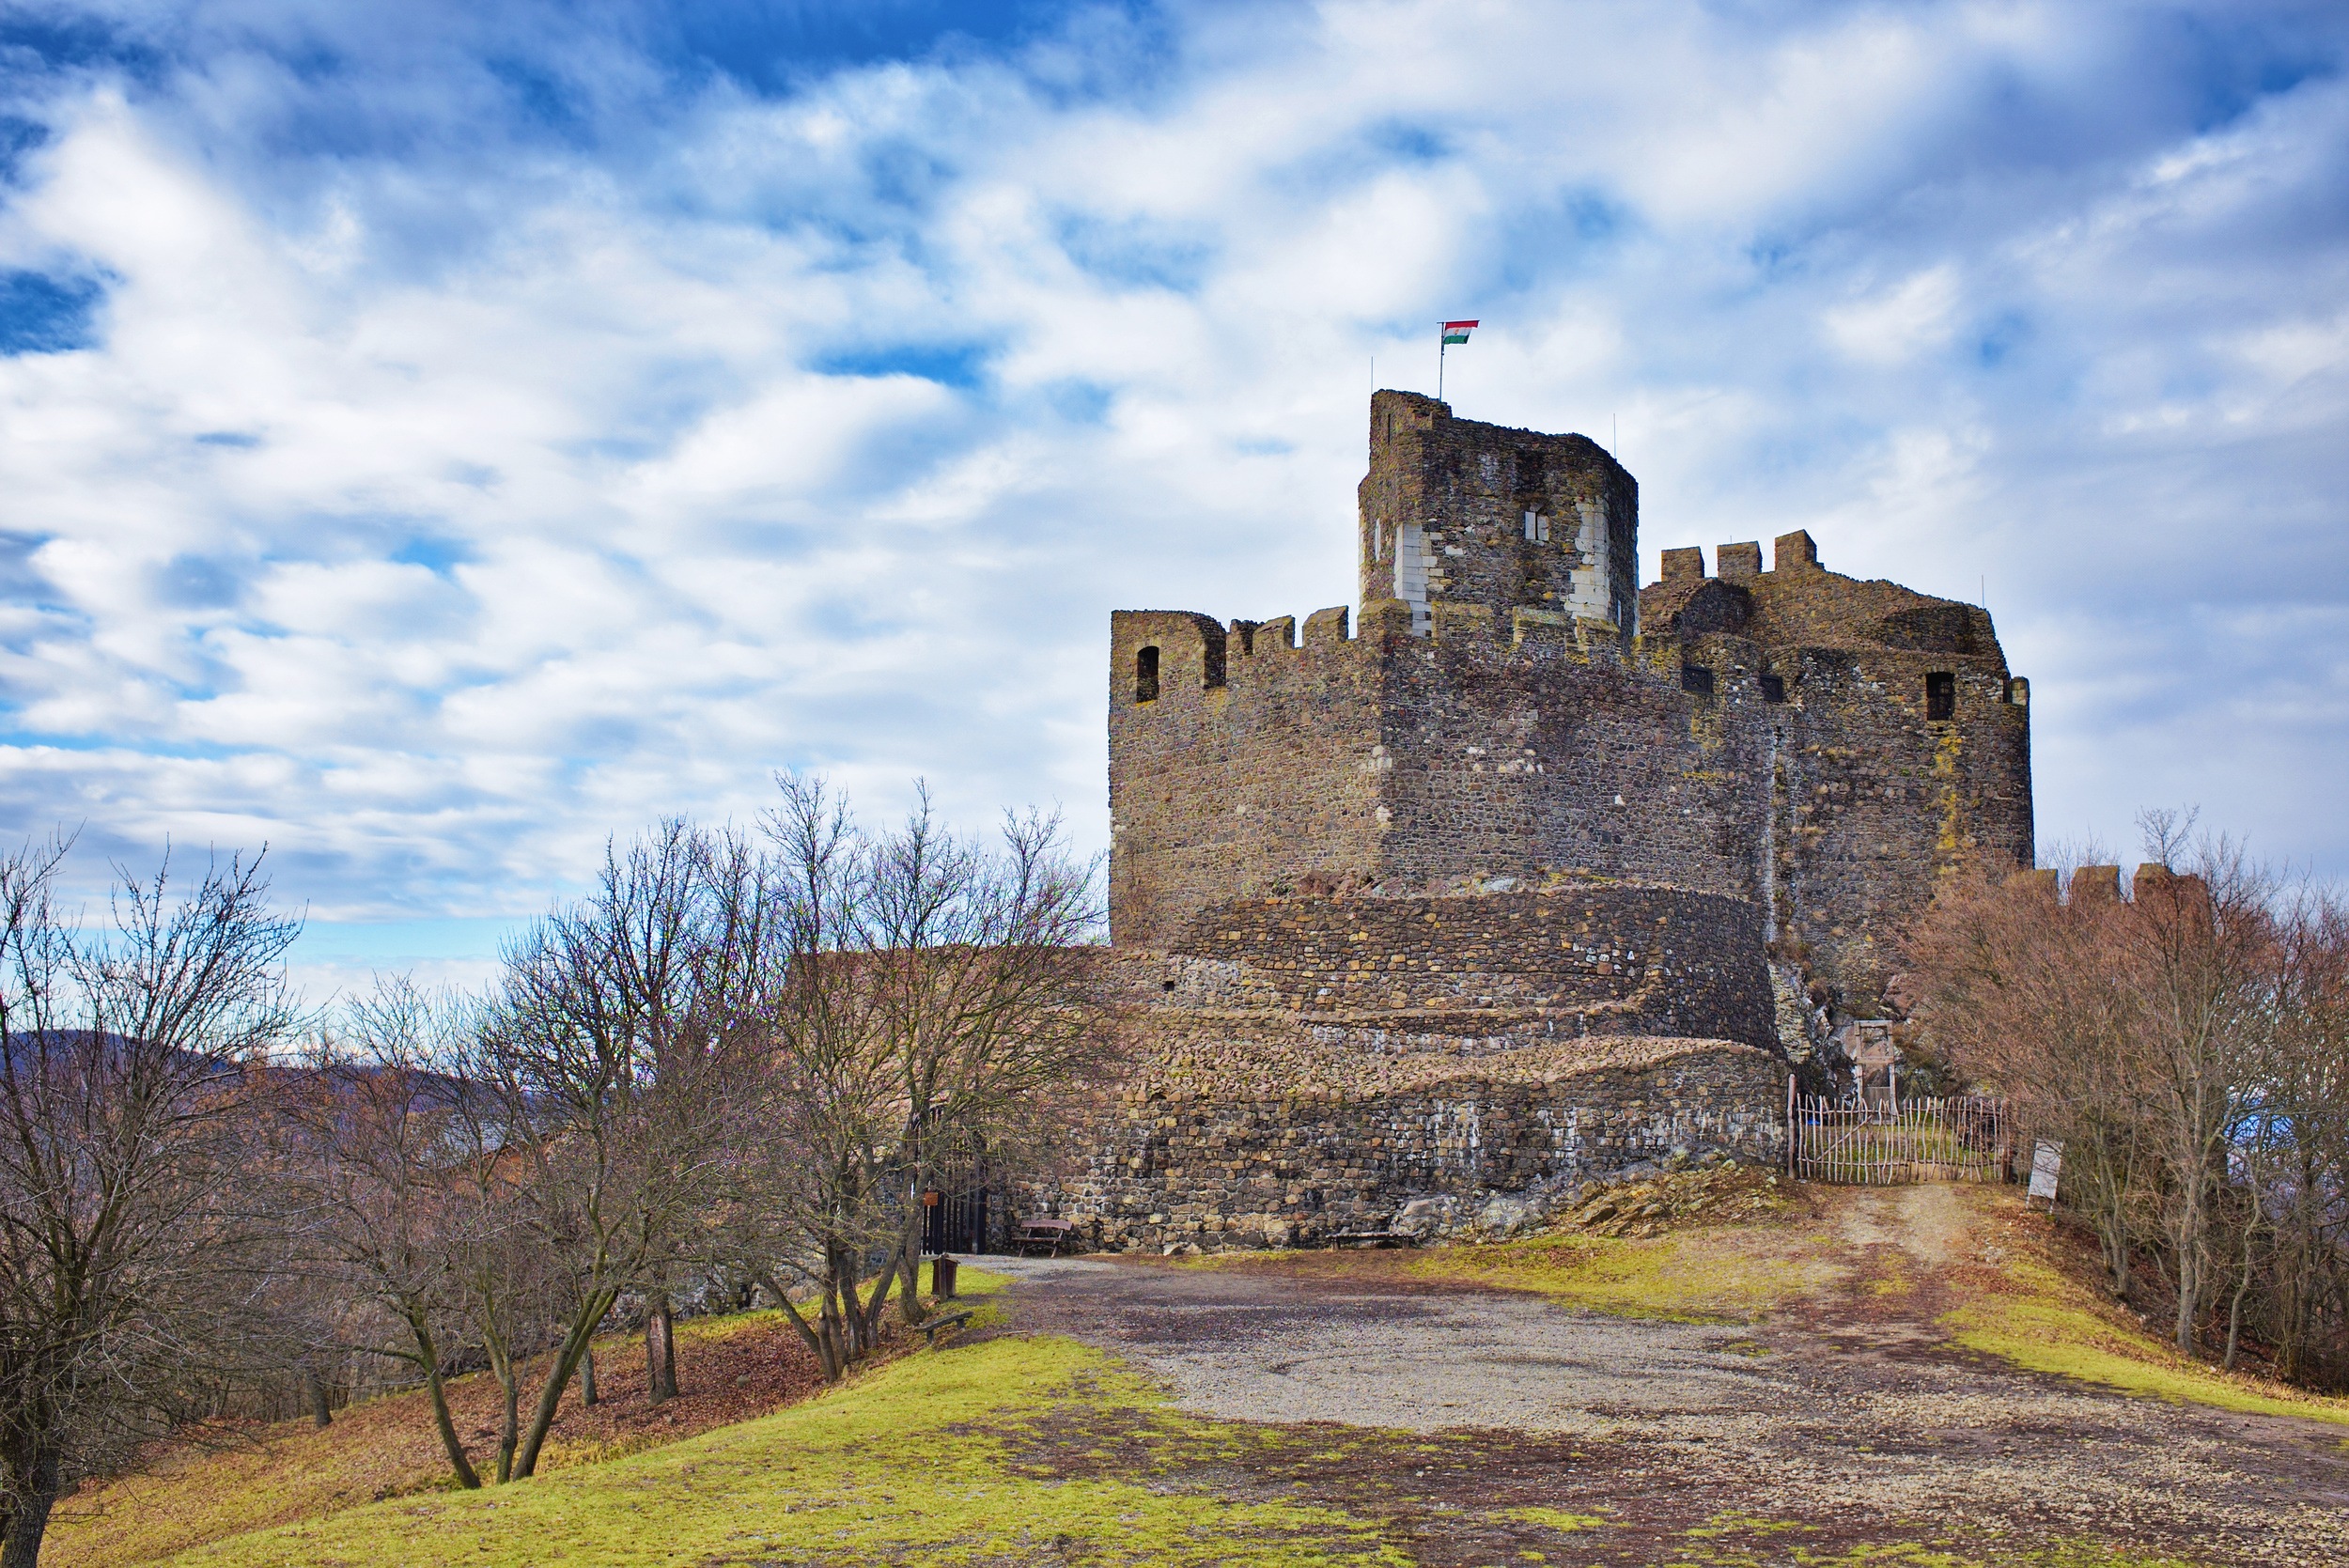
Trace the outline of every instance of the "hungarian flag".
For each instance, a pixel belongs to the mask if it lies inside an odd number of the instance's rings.
[[[1449,321],[1442,324],[1441,343],[1446,346],[1467,343],[1470,331],[1480,324],[1478,320]]]

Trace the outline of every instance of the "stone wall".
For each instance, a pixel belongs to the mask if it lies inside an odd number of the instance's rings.
[[[1312,877],[1358,881],[1375,869],[1381,829],[1374,762],[1377,742],[1377,660],[1363,644],[1346,637],[1346,614],[1342,610],[1313,618],[1301,647],[1288,620],[1224,629],[1210,618],[1179,613],[1121,612],[1112,616],[1110,715],[1111,891],[1112,939],[1121,946],[1161,947],[1204,905],[1245,894],[1287,891]],[[1147,652],[1157,666],[1156,691],[1145,698],[1136,672]]]
[[[1761,873],[1753,889],[1773,930],[1802,937],[1855,1001],[1872,993],[1893,966],[1899,929],[1924,905],[1939,874],[1970,858],[1993,869],[2030,864],[2034,849],[2027,683],[2010,675],[1986,613],[1883,582],[1862,582],[1825,570],[1807,534],[1780,538],[1773,571],[1759,571],[1759,545],[1720,546],[1723,577],[1704,579],[1701,551],[1671,551],[1674,570],[1645,593],[1649,629],[1642,649],[1658,671],[1672,660],[1705,674],[1691,700],[1726,730],[1757,733],[1767,813],[1752,824]]]
[[[1415,1049],[1415,1036],[1445,1036],[1455,1052],[1478,1048],[1465,1042],[1595,1034],[1696,1035],[1766,1046],[1776,1038],[1774,1001],[1763,960],[1759,910],[1739,900],[1666,889],[1571,882],[1555,888],[1447,897],[1297,897],[1237,901],[1205,911],[1174,941],[1156,1011],[1178,1015],[1270,1009],[1316,1026],[1361,1032],[1364,1050]]]
[[[1470,624],[1425,640],[1386,629],[1346,638],[1336,628],[1301,648],[1259,627],[1251,650],[1227,631],[1221,686],[1201,683],[1208,639],[1190,616],[1123,613],[1116,620],[1123,675],[1140,646],[1160,649],[1159,694],[1138,704],[1129,686],[1112,691],[1112,938],[1121,945],[1166,948],[1202,909],[1232,898],[1354,887],[1392,894],[1583,877],[1629,879],[1745,899],[1762,911],[1766,929],[1805,937],[1828,969],[1864,986],[1886,964],[1896,930],[1929,897],[1937,873],[1971,854],[1996,866],[2027,863],[2031,853],[2028,710],[2000,659],[1944,651],[1870,646],[1780,648],[1724,631],[1643,633],[1630,658],[1545,633],[1505,638]],[[1929,718],[1929,677],[1949,676],[1952,717]]]
[[[1511,1224],[1563,1203],[1579,1187],[1678,1157],[1695,1158],[1718,1151],[1747,1160],[1781,1160],[1785,1068],[1767,1052],[1722,1041],[1614,1040],[1576,1053],[1563,1048],[1455,1065],[1447,1072],[1362,1094],[1308,1083],[1283,1094],[1237,1095],[1192,1079],[1135,1084],[1097,1126],[1088,1171],[1060,1187],[1023,1195],[1030,1211],[1048,1210],[1077,1220],[1087,1246],[1120,1249],[1195,1245],[1205,1250],[1306,1244],[1334,1233],[1387,1228],[1410,1205],[1436,1199],[1464,1217],[1505,1215]]]
[[[1382,659],[1380,799],[1388,813],[1380,841],[1379,876],[1390,890],[1443,887],[1456,878],[1586,874],[1633,879],[1762,901],[1758,847],[1767,800],[1767,748],[1757,725],[1720,722],[1720,712],[1681,689],[1676,651],[1666,675],[1600,640],[1587,646],[1541,622],[1516,629],[1471,622],[1439,629],[1435,639],[1392,638]]]

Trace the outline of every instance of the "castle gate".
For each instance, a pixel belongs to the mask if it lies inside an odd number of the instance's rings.
[[[986,1252],[994,1208],[985,1141],[965,1126],[937,1126],[926,1135],[932,1172],[930,1188],[921,1195],[925,1207],[922,1250],[926,1255]]]
[[[2013,1176],[2014,1142],[2005,1102],[1987,1096],[1924,1097],[1833,1100],[1798,1094],[1790,1080],[1788,1103],[1788,1171],[1798,1179],[1851,1185],[1903,1185],[1940,1181],[2009,1181]]]

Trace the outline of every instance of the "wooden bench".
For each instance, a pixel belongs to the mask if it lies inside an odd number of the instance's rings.
[[[965,1309],[955,1312],[931,1317],[917,1326],[927,1343],[934,1347],[937,1336],[940,1332],[959,1327],[969,1322],[975,1315],[975,1309]]]
[[[1056,1257],[1060,1247],[1075,1239],[1076,1224],[1072,1221],[1054,1219],[1020,1220],[1014,1243],[1024,1256],[1032,1246],[1044,1246],[1048,1248],[1048,1255]]]
[[[1417,1247],[1420,1238],[1410,1233],[1389,1230],[1366,1230],[1330,1233],[1321,1237],[1322,1245],[1332,1248],[1348,1247],[1359,1249],[1380,1249],[1397,1247]]]

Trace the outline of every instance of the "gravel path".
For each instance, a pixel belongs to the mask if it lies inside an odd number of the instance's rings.
[[[1072,1260],[989,1260],[985,1266],[1019,1278],[1019,1326],[1066,1334],[1115,1350],[1157,1373],[1188,1409],[1226,1419],[1283,1422],[1322,1421],[1421,1432],[1470,1425],[1593,1436],[1613,1429],[1626,1415],[1648,1418],[1736,1408],[1766,1399],[1772,1378],[1752,1358],[1723,1347],[1753,1343],[1743,1328],[1651,1323],[1561,1312],[1536,1297],[1508,1293],[1349,1288],[1325,1293],[1237,1270],[1184,1270]]]
[[[2349,1564],[2349,1457],[2340,1427],[2128,1399],[1941,1350],[1923,1300],[1916,1321],[1855,1319],[1748,1328],[1622,1319],[1563,1309],[1538,1297],[1394,1278],[1322,1280],[1258,1268],[1192,1269],[1139,1263],[988,1259],[985,1265],[1012,1275],[1016,1328],[1068,1335],[1119,1354],[1162,1379],[1185,1409],[1228,1420],[1489,1436],[1482,1460],[1430,1507],[1502,1514],[1524,1501],[1602,1513],[1628,1527],[1609,1537],[1634,1562],[1726,1513],[1803,1521],[1859,1546],[1955,1529],[1968,1539],[2098,1540],[2228,1563]],[[1939,1212],[1928,1188],[1857,1207],[1843,1227],[1852,1247],[1899,1246],[1927,1263],[1964,1242],[1963,1217]]]

